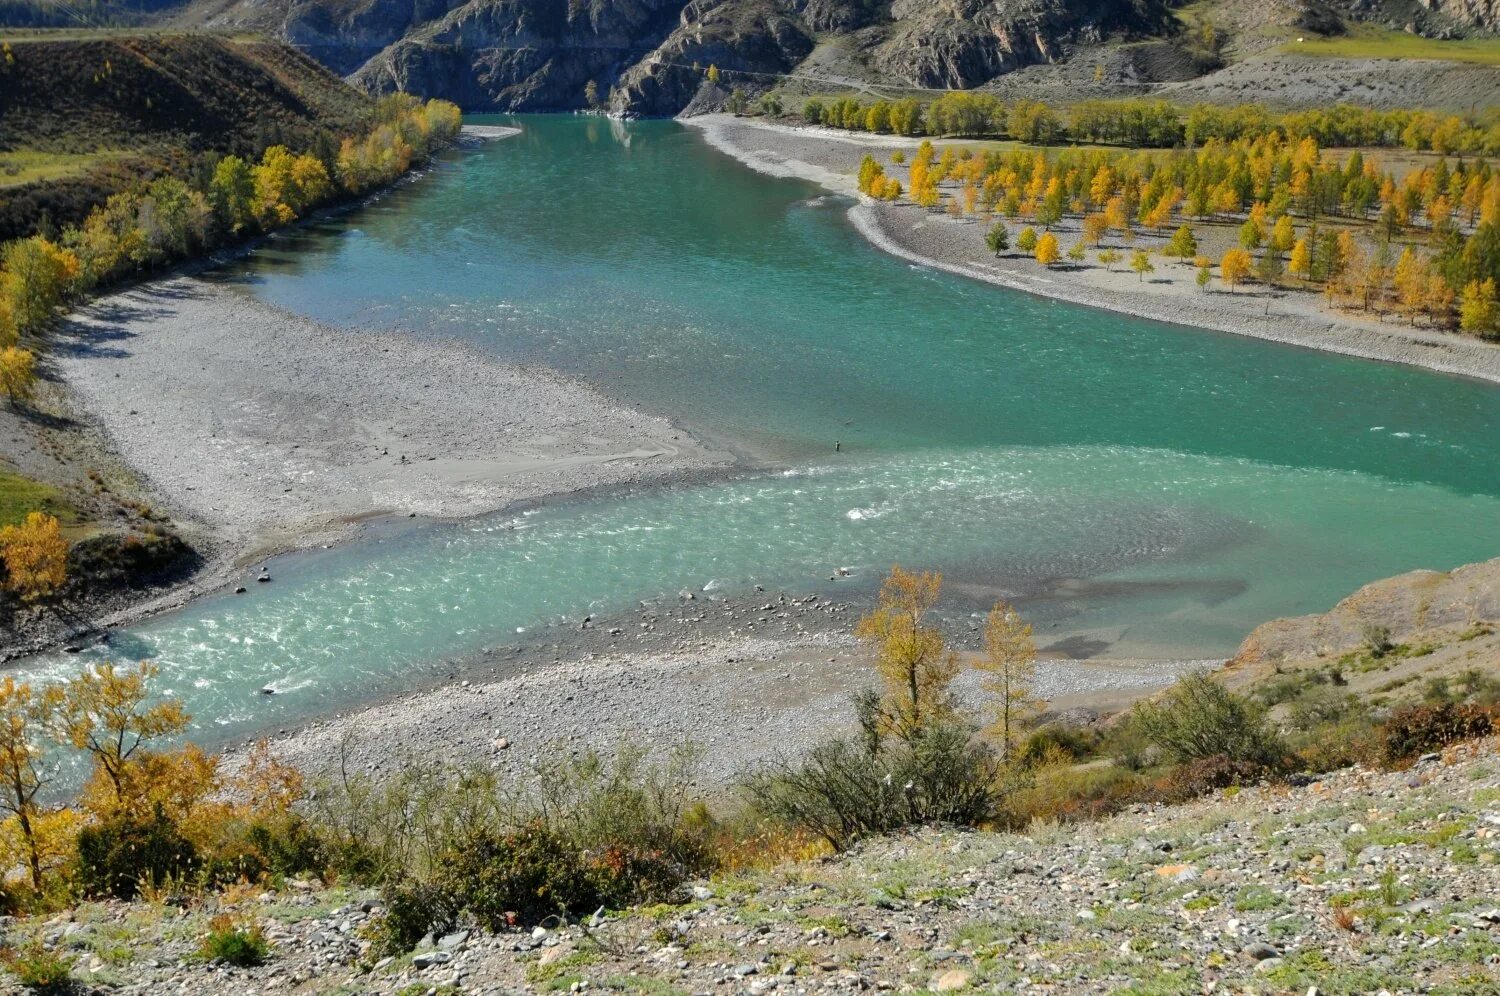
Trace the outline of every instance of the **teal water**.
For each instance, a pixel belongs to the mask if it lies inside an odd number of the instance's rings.
[[[799,590],[869,586],[891,562],[945,569],[964,612],[1000,594],[1019,596],[1047,641],[1088,641],[1114,655],[1224,656],[1261,620],[1324,609],[1363,582],[1418,566],[1444,568],[1500,553],[1500,391],[1490,385],[1077,308],[912,267],[873,250],[846,223],[843,204],[808,185],[754,175],[674,123],[523,117],[524,136],[452,154],[430,175],[346,216],[274,240],[222,277],[246,281],[263,299],[360,333],[368,327],[467,339],[502,359],[544,363],[588,378],[613,395],[762,456],[771,469],[722,481],[547,504],[527,512],[414,530],[277,564],[277,583],[242,597],[214,597],[116,636],[114,655],[155,657],[201,724],[231,736],[342,706],[442,672],[446,662],[571,616],[629,610],[638,600],[706,586],[733,593],[756,583]],[[66,674],[79,658],[59,656],[27,663],[34,672]],[[828,583],[833,566],[854,567],[855,581]]]

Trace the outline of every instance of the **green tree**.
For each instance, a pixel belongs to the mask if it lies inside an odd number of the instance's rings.
[[[1010,248],[1010,242],[1008,230],[1003,222],[997,222],[986,232],[986,246],[998,257]]]
[[[256,191],[251,165],[238,156],[228,155],[216,164],[209,188],[209,200],[219,224],[226,230],[237,235],[253,222]]]
[[[1171,239],[1162,251],[1164,255],[1184,260],[1190,259],[1196,256],[1198,248],[1196,239],[1192,229],[1185,224],[1178,228]]]
[[[1249,218],[1240,226],[1238,238],[1241,248],[1252,251],[1260,247],[1263,242],[1263,234],[1260,226],[1253,218]]]
[[[1032,254],[1035,250],[1038,243],[1038,235],[1034,228],[1028,226],[1019,233],[1016,244],[1018,249],[1022,252],[1028,254]]]

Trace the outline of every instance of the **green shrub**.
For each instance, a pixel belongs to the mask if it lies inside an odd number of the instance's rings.
[[[444,885],[404,879],[386,886],[382,893],[384,911],[370,928],[370,938],[377,953],[384,955],[396,955],[411,950],[429,931],[438,934],[450,932],[456,925],[462,903]]]
[[[1097,751],[1100,738],[1096,731],[1088,728],[1057,723],[1051,723],[1032,732],[1018,747],[1016,757],[1022,764],[1034,764],[1060,757],[1064,757],[1077,761],[1090,756]]]
[[[200,953],[204,958],[221,961],[239,967],[252,967],[262,964],[269,955],[270,947],[260,929],[253,926],[247,929],[239,927],[228,916],[218,916],[211,922],[209,932],[200,946]]]
[[[122,817],[82,829],[77,838],[80,886],[85,896],[135,899],[145,887],[158,888],[169,880],[182,881],[198,868],[198,858],[192,843],[185,839],[171,821],[159,812],[151,821],[143,821]]]
[[[670,887],[681,880],[656,868],[646,871],[643,881],[634,879],[629,864],[630,858],[618,851],[589,856],[561,835],[539,824],[500,835],[484,834],[449,856],[449,863],[441,878],[449,893],[461,898],[463,907],[482,926],[494,932],[517,923],[529,927],[550,916],[585,915],[602,905],[625,906],[651,891],[647,881]]]
[[[71,972],[71,959],[66,959],[35,944],[22,951],[7,951],[4,956],[5,965],[23,987],[37,993],[56,994],[71,992],[74,988]]]
[[[747,777],[743,787],[757,808],[766,816],[812,832],[840,851],[863,837],[914,825],[942,822],[974,826],[996,819],[1005,790],[1000,784],[1001,769],[990,747],[974,739],[971,727],[946,725],[928,729],[906,741],[869,735],[829,741],[814,748],[804,762],[778,764]]]
[[[1386,722],[1383,733],[1383,756],[1387,763],[1396,764],[1461,741],[1489,735],[1495,728],[1494,709],[1476,705],[1461,705],[1448,702],[1437,705],[1412,706],[1396,711]]]
[[[1287,751],[1266,720],[1264,708],[1248,699],[1234,694],[1204,674],[1192,674],[1182,678],[1157,701],[1141,703],[1132,710],[1131,724],[1167,758],[1181,763],[1223,756],[1231,762],[1245,762],[1270,767],[1278,767]]]

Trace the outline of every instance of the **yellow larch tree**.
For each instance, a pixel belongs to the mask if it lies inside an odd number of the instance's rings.
[[[12,407],[30,400],[33,395],[36,383],[35,356],[32,351],[16,346],[8,346],[0,350],[0,390],[4,391]]]
[[[155,703],[148,703],[148,682],[159,674],[159,668],[148,662],[120,670],[108,661],[88,668],[66,686],[58,717],[59,740],[91,754],[96,768],[94,779],[105,787],[105,792],[92,792],[93,796],[106,795],[110,806],[117,812],[128,807],[141,780],[136,773],[152,742],[184,731],[190,718],[178,700],[169,698]]]
[[[885,731],[906,739],[917,737],[928,727],[952,719],[954,712],[950,686],[959,669],[958,657],[948,648],[940,630],[925,623],[941,592],[942,577],[936,572],[909,572],[896,565],[882,586],[875,609],[860,620],[855,629],[856,636],[874,648],[876,668],[883,682],[878,707],[878,721]]]
[[[0,527],[0,558],[6,569],[5,588],[28,604],[45,601],[61,590],[67,579],[67,560],[70,544],[62,535],[58,518],[39,511],[32,511],[21,523]]]
[[[981,686],[993,696],[994,719],[988,728],[1000,741],[1002,758],[1009,760],[1020,728],[1035,712],[1037,704],[1034,694],[1036,652],[1032,629],[1012,606],[1001,600],[988,613],[984,635],[984,655],[975,666],[985,674]]]
[[[1245,279],[1251,271],[1252,259],[1249,253],[1243,249],[1231,249],[1225,252],[1220,262],[1220,272],[1221,280],[1233,291],[1234,287]]]
[[[0,805],[15,822],[21,860],[28,868],[33,889],[39,892],[43,885],[43,834],[39,825],[45,812],[37,799],[51,779],[46,769],[46,738],[61,700],[61,691],[56,686],[39,691],[7,674],[0,682],[0,784]]]
[[[1051,232],[1045,232],[1038,238],[1034,252],[1034,256],[1037,262],[1045,266],[1050,266],[1060,260],[1061,252],[1057,237]]]

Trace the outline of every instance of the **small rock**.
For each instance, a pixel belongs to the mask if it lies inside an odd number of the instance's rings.
[[[415,967],[422,969],[437,965],[446,964],[453,959],[452,953],[444,950],[437,950],[413,955],[412,962]]]
[[[967,988],[970,984],[972,977],[970,973],[962,970],[954,969],[943,973],[934,979],[931,988],[937,992],[949,992],[961,990]]]
[[[1273,946],[1265,942],[1254,942],[1244,947],[1241,952],[1246,956],[1257,961],[1263,961],[1269,959],[1278,959],[1282,957],[1281,953]]]

